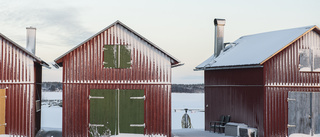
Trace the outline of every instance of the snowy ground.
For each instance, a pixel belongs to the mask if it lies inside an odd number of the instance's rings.
[[[205,131],[198,129],[176,129],[172,131],[174,135],[172,136],[175,137],[232,137],[230,136],[226,136],[223,134],[215,133],[207,131]]]
[[[42,105],[42,109],[41,114],[42,112],[41,123],[41,127],[44,128],[52,128],[57,130],[62,128],[62,107],[57,106],[53,106],[49,107],[49,105]]]
[[[42,92],[42,97],[41,116],[41,130],[37,133],[36,137],[45,137],[49,136],[60,137],[62,136],[62,107],[58,105],[62,100],[62,92]]]
[[[52,129],[61,130],[62,128],[62,107],[57,106],[53,106],[46,103],[44,103],[42,104],[41,113],[41,128],[46,129]],[[62,92],[42,92],[42,99],[45,100],[62,100]]]
[[[317,134],[313,136],[305,134],[294,133],[296,134],[292,134],[288,137],[320,137],[320,134]]]

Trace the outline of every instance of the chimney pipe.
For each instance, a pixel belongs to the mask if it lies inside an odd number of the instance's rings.
[[[224,39],[223,41],[224,35],[224,31],[225,19],[216,19],[218,18],[214,19],[215,30],[214,45],[214,56],[217,57],[218,57],[220,53],[224,48]]]
[[[25,28],[27,29],[27,38],[26,45],[26,49],[35,55],[36,45],[36,28],[34,28],[30,26],[30,27]]]

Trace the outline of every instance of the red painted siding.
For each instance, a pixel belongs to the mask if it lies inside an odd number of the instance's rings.
[[[265,63],[264,64],[265,98],[264,105],[265,111],[264,115],[265,123],[265,136],[281,136],[283,137],[288,136],[288,131],[287,127],[288,121],[288,104],[286,100],[288,96],[288,91],[314,92],[320,92],[320,72],[299,72],[299,49],[308,49],[312,47],[312,46],[316,49],[320,49],[320,37],[317,32],[311,31],[292,44],[272,58]]]
[[[97,35],[81,45],[57,61],[57,63],[62,63],[63,67],[63,136],[88,136],[89,114],[89,102],[88,98],[90,89],[141,89],[145,90],[146,99],[145,102],[145,134],[155,134],[171,136],[171,58],[148,43],[121,25],[116,23],[115,25]],[[132,64],[130,69],[120,69],[104,68],[103,63],[103,45],[112,45],[113,44],[130,45]]]
[[[0,39],[0,88],[7,88],[6,111],[6,121],[7,125],[5,130],[6,134],[14,135],[31,136],[35,136],[36,132],[40,129],[40,116],[41,112],[36,113],[35,106],[35,100],[41,98],[41,80],[42,68],[39,63],[34,62],[35,59],[24,51],[17,47],[17,45],[10,40],[9,40],[1,34]]]
[[[209,124],[210,121],[218,121],[221,115],[231,115],[231,122],[244,123],[259,130],[259,136],[263,135],[263,98],[263,68],[254,68],[250,69],[241,69],[219,70],[205,70],[205,106],[207,106],[205,109],[205,129],[208,130],[210,129]]]

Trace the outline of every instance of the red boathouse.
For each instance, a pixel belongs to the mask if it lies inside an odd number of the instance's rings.
[[[39,58],[35,56],[35,33],[36,29],[31,27],[27,29],[27,49],[22,47],[4,35],[0,33],[0,134],[7,134],[15,136],[26,136],[33,137],[40,130],[41,110],[41,93],[42,71],[42,66],[48,67],[50,66]]]
[[[73,137],[74,136],[91,136],[96,130],[100,135],[109,132],[113,135],[124,134],[138,134],[171,136],[171,68],[179,64],[178,60],[124,24],[119,21],[117,21],[80,44],[55,60],[58,65],[63,68],[63,136]]]
[[[311,26],[261,33],[252,35],[244,36],[235,41],[224,46],[223,37],[223,28],[226,20],[221,19],[216,19],[215,54],[198,66],[197,65],[196,70],[204,70],[205,78],[205,129],[209,131],[209,121],[218,121],[221,115],[230,115],[232,122],[247,124],[249,127],[256,128],[260,137],[269,137],[273,136],[282,137],[286,137],[294,133],[313,134],[320,134],[319,102],[320,98],[319,94],[320,90],[320,29],[316,26]]]

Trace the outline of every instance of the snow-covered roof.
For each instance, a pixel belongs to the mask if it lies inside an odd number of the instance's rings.
[[[269,59],[278,53],[297,40],[302,36],[315,28],[319,30],[318,26],[308,26],[304,27],[283,30],[268,32],[251,35],[241,37],[231,44],[232,46],[226,51],[222,52],[219,56],[215,58],[214,54],[205,61],[196,67],[196,70],[203,70],[210,69],[227,67],[254,66],[260,66]]]

